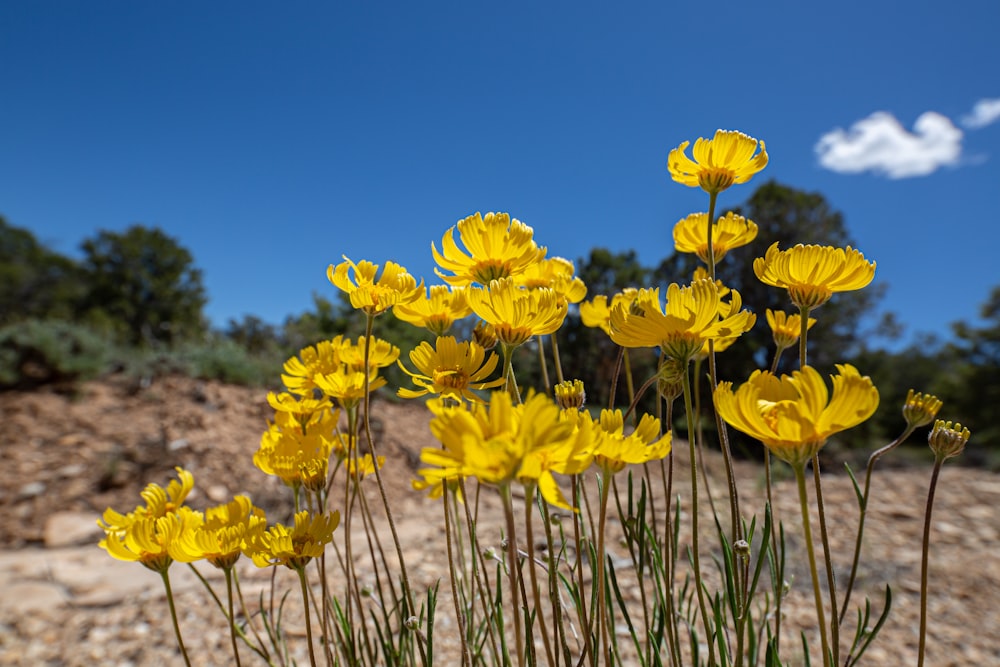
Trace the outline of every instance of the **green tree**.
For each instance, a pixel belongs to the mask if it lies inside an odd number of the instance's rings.
[[[101,231],[95,238],[84,241],[82,248],[85,256],[82,264],[84,281],[88,290],[81,305],[84,316],[112,328],[130,344],[138,345],[173,342],[202,335],[208,329],[202,311],[206,300],[201,271],[194,267],[192,255],[175,240],[159,229],[134,224],[124,232]]]
[[[967,448],[964,459],[975,460],[976,452],[988,453],[1000,447],[1000,426],[994,413],[1000,403],[1000,285],[994,287],[980,312],[983,323],[979,327],[963,321],[951,325],[957,340],[947,345],[938,372],[940,380],[938,395],[945,402],[939,417],[960,422],[972,431],[976,448]],[[991,465],[1000,464],[994,453]]]
[[[44,247],[30,231],[10,225],[0,215],[0,325],[32,319],[52,319],[67,320],[72,318],[76,304],[83,292],[77,265],[70,259]]]

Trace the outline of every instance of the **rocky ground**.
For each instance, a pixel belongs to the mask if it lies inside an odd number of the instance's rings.
[[[86,384],[72,395],[46,391],[0,395],[0,665],[180,665],[159,576],[137,565],[115,561],[95,545],[102,535],[94,522],[107,506],[126,511],[139,503],[138,491],[148,482],[166,483],[177,464],[193,471],[197,484],[189,503],[200,508],[245,491],[273,517],[288,513],[284,488],[254,468],[251,459],[270,413],[263,391],[167,377],[144,387],[120,379]],[[928,665],[991,665],[1000,663],[1000,477],[948,463],[942,474],[934,517]],[[894,611],[881,637],[861,665],[914,665],[917,640],[921,530],[929,469],[915,468],[877,472],[860,582],[866,591],[878,591],[887,582],[894,588]],[[423,407],[380,402],[373,411],[380,453],[386,455],[385,479],[396,513],[404,555],[418,591],[447,575],[439,506],[409,488],[419,447],[434,445]],[[219,614],[195,578],[179,566],[172,570],[183,632],[196,665],[230,664],[228,634]],[[797,490],[789,479],[776,487],[775,510],[788,531],[791,592],[784,607],[787,628],[796,634],[815,622],[808,574],[798,530]],[[823,482],[831,536],[841,583],[853,541],[856,505],[848,478],[834,474]],[[762,474],[757,466],[742,464],[736,469],[745,508],[760,507]],[[497,503],[489,499],[483,504],[482,540],[499,545],[500,515]],[[240,574],[249,597],[270,587],[270,572],[244,565]],[[442,599],[438,632],[442,656],[454,650],[446,602]],[[715,492],[722,488],[720,461],[709,456]],[[676,465],[684,471],[686,445],[676,442]],[[289,627],[293,635],[303,629],[292,611]],[[290,588],[295,582],[283,571],[279,584]],[[299,641],[298,662],[308,659]],[[691,494],[681,485],[682,504]]]

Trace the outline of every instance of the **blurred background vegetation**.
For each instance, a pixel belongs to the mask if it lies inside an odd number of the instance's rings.
[[[122,232],[101,231],[81,244],[82,259],[74,260],[43,246],[29,230],[11,225],[0,216],[0,391],[32,389],[45,386],[71,391],[80,381],[118,373],[146,384],[158,375],[177,373],[227,382],[278,388],[282,363],[304,346],[342,334],[355,338],[363,333],[363,321],[333,288],[313,294],[313,308],[274,325],[249,314],[220,328],[210,326],[203,311],[207,299],[200,272],[191,253],[160,229],[136,225]],[[877,283],[865,290],[837,295],[814,313],[820,322],[809,334],[809,363],[828,373],[838,363],[853,363],[879,386],[883,404],[874,418],[828,448],[830,457],[855,458],[895,437],[903,428],[900,408],[909,389],[937,394],[945,403],[941,416],[967,425],[973,432],[973,444],[963,456],[964,463],[1000,469],[1000,427],[987,416],[1000,402],[1000,284],[993,289],[977,323],[954,322],[949,341],[927,336],[904,348],[897,343],[901,329],[894,314],[881,308],[886,285]],[[791,311],[786,295],[757,281],[751,263],[776,241],[786,248],[799,242],[841,246],[854,245],[841,215],[821,196],[768,181],[736,210],[756,222],[760,232],[752,245],[729,254],[719,268],[719,278],[742,294],[744,303],[759,315],[755,328],[718,357],[718,378],[742,382],[754,369],[768,366],[774,352],[764,308]],[[698,261],[693,255],[670,255],[653,267],[640,265],[635,253],[594,248],[587,257],[576,259],[577,273],[588,286],[588,299],[628,288],[689,281]],[[559,335],[560,354],[568,376],[584,380],[590,407],[606,406],[619,352],[602,331],[584,327],[573,308]],[[404,364],[409,350],[430,335],[392,317],[376,318],[375,333],[400,347]],[[537,340],[521,348],[515,365],[526,386],[541,387]],[[654,350],[633,350],[630,356],[637,388],[652,375],[657,363]],[[734,447],[751,457],[760,449],[737,438]],[[788,373],[795,365],[795,355],[788,352],[779,369]],[[406,382],[398,368],[391,368],[390,387]],[[921,439],[913,437],[912,457],[924,456]],[[618,397],[626,395],[624,383],[620,381]],[[708,419],[702,426],[710,431],[715,425]],[[551,354],[549,340],[544,341],[546,356]]]

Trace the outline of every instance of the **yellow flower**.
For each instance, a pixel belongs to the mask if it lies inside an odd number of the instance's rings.
[[[575,268],[572,262],[560,257],[555,257],[541,260],[527,267],[525,271],[515,276],[515,284],[531,289],[543,287],[553,289],[558,297],[568,303],[578,303],[586,296],[587,288],[581,279],[574,276]]]
[[[246,552],[258,567],[265,567],[281,564],[291,569],[300,570],[307,566],[309,561],[322,555],[326,545],[332,541],[332,535],[339,523],[340,515],[337,511],[313,515],[308,511],[301,511],[295,515],[294,527],[290,529],[282,524],[277,524],[255,535],[247,545]]]
[[[328,268],[328,279],[336,286],[348,294],[353,307],[361,310],[370,315],[377,315],[400,303],[408,303],[418,298],[423,291],[423,281],[418,285],[414,277],[409,274],[405,268],[391,261],[387,261],[380,275],[376,278],[380,266],[364,260],[356,264],[345,256],[345,261],[335,266],[331,264]]]
[[[184,563],[204,559],[218,568],[227,569],[235,565],[245,545],[253,532],[263,530],[266,522],[264,511],[254,506],[246,495],[238,495],[228,503],[206,509],[203,523],[192,530],[185,532],[178,541],[174,551],[181,552]]]
[[[875,262],[868,262],[862,253],[850,247],[845,248],[799,244],[785,251],[779,250],[777,241],[767,250],[765,257],[754,259],[754,272],[763,283],[788,290],[792,302],[801,308],[815,308],[829,300],[833,293],[860,289],[868,285],[873,279],[876,266]]]
[[[493,326],[499,341],[507,346],[515,347],[529,340],[532,336],[550,334],[560,327],[566,315],[568,306],[552,289],[540,288],[529,290],[518,287],[512,278],[491,281],[487,288],[471,288],[467,296],[472,309],[480,318]]]
[[[502,377],[491,381],[487,379],[495,371],[499,358],[494,354],[487,355],[484,349],[474,342],[457,342],[453,336],[438,337],[434,346],[427,342],[423,342],[409,354],[410,361],[416,366],[418,372],[412,372],[399,362],[400,368],[409,375],[420,390],[399,388],[398,393],[402,398],[415,398],[429,393],[438,394],[459,400],[482,401],[472,391],[498,387],[505,381]]]
[[[715,405],[721,417],[733,427],[759,440],[777,457],[794,466],[800,466],[812,458],[832,435],[855,426],[869,418],[876,410],[879,400],[878,392],[869,377],[860,375],[854,366],[837,365],[838,375],[832,376],[833,392],[831,399],[821,375],[813,367],[806,366],[790,375],[775,376],[765,371],[756,371],[734,393],[731,382],[720,383],[714,394]]]
[[[179,467],[175,467],[179,479],[170,481],[165,489],[154,483],[149,484],[139,493],[147,504],[137,506],[134,511],[127,514],[122,514],[108,507],[103,514],[103,521],[98,519],[98,525],[106,532],[122,535],[127,527],[137,518],[159,518],[175,512],[182,506],[184,501],[194,487],[193,475],[188,471]]]
[[[801,316],[797,314],[788,314],[783,311],[774,311],[766,308],[766,315],[767,321],[772,331],[774,341],[779,350],[783,350],[796,344],[801,334]],[[811,329],[816,322],[815,318],[809,317],[807,324],[807,329]]]
[[[630,308],[623,304],[616,305],[611,312],[611,339],[623,347],[659,347],[669,356],[688,361],[701,351],[707,340],[738,336],[752,328],[756,318],[753,314],[741,309],[741,297],[735,289],[730,292],[730,302],[726,303],[720,298],[719,287],[713,280],[705,279],[684,287],[672,283],[668,288],[665,308],[661,303],[659,289],[640,289],[636,301]]]
[[[301,349],[299,357],[293,357],[285,362],[282,380],[289,391],[304,397],[311,398],[314,390],[318,389],[331,398],[337,400],[346,408],[363,399],[365,379],[365,337],[361,335],[355,343],[341,335],[329,340]],[[386,380],[378,376],[378,369],[392,364],[398,359],[399,349],[386,341],[372,337],[369,346],[369,390],[373,391],[385,385]]]
[[[611,310],[619,303],[624,303],[629,308],[638,296],[638,290],[634,288],[626,288],[620,292],[611,297],[610,302],[606,295],[597,295],[590,301],[581,303],[579,307],[580,316],[584,325],[591,328],[600,328],[610,336]]]
[[[573,425],[572,437],[565,439],[556,439],[531,448],[525,453],[516,477],[523,485],[537,487],[544,500],[554,506],[567,510],[573,509],[562,492],[553,474],[574,475],[584,472],[594,459],[593,453],[603,440],[603,433],[595,426],[589,414],[568,412],[561,415],[560,420]]]
[[[106,538],[98,544],[117,560],[137,562],[154,571],[164,573],[174,560],[182,562],[191,562],[198,560],[180,548],[180,544],[189,532],[197,529],[203,521],[202,515],[184,506],[163,516],[141,515],[133,515],[127,523],[107,533]]]
[[[411,303],[394,305],[393,314],[399,319],[418,327],[422,327],[427,329],[436,336],[444,336],[454,322],[467,316],[472,312],[466,300],[464,289],[460,287],[450,288],[446,285],[431,285],[429,289],[429,296],[422,295]]]
[[[539,394],[529,397],[525,403],[514,406],[510,395],[503,391],[493,391],[488,404],[470,404],[467,408],[444,405],[438,398],[427,403],[434,415],[431,421],[431,431],[442,444],[443,448],[423,448],[420,461],[433,468],[418,471],[425,479],[428,487],[453,479],[475,477],[482,483],[502,486],[520,478],[535,479],[546,500],[560,500],[549,493],[554,485],[549,480],[552,471],[571,465],[569,458],[578,453],[576,424],[570,420],[561,418],[562,410],[547,396]]]
[[[365,368],[365,336],[359,336],[356,344],[352,343],[349,339],[338,336],[332,342],[338,346],[339,358],[348,371],[362,372]],[[368,368],[373,370],[390,366],[395,363],[399,356],[400,352],[399,348],[384,340],[373,336],[368,346]]]
[[[282,381],[289,391],[301,396],[311,397],[316,385],[314,381],[316,375],[339,372],[342,366],[340,356],[341,336],[331,341],[321,341],[312,346],[308,346],[300,350],[299,355],[292,357],[286,361],[283,367]]]
[[[301,485],[313,490],[325,489],[330,454],[334,446],[333,438],[337,422],[334,414],[327,411],[318,419],[303,425],[292,413],[276,412],[275,421],[262,436],[258,451],[254,454],[253,462],[263,473],[277,476],[286,484],[294,488]]]
[[[708,193],[718,193],[732,185],[744,183],[767,165],[768,158],[764,142],[760,141],[760,152],[754,156],[759,141],[738,131],[726,131],[719,129],[712,139],[697,138],[693,150],[693,161],[684,154],[690,142],[682,142],[678,148],[671,151],[668,157],[668,170],[675,181],[691,187],[700,187]]]
[[[730,212],[717,220],[712,226],[712,239],[714,260],[717,264],[726,255],[728,251],[749,244],[757,237],[758,227],[754,222],[734,213]],[[694,213],[675,223],[673,234],[676,252],[695,253],[703,262],[708,263],[707,224],[707,213]]]
[[[436,268],[435,273],[452,286],[467,286],[473,283],[487,285],[493,280],[506,278],[523,272],[532,264],[544,258],[547,249],[538,247],[534,241],[532,228],[504,213],[487,213],[484,218],[478,212],[456,223],[460,238],[468,253],[462,251],[453,238],[455,227],[450,228],[442,237],[442,250],[440,254],[432,242],[432,253],[436,262],[442,269],[452,272],[454,276],[447,276]]]
[[[605,436],[594,453],[595,462],[604,470],[611,473],[617,473],[630,464],[639,464],[665,457],[670,453],[672,436],[669,431],[661,436],[660,431],[661,425],[659,420],[647,414],[642,417],[637,427],[628,435],[624,435],[624,420],[621,410],[612,411],[606,409],[601,412],[600,427]]]

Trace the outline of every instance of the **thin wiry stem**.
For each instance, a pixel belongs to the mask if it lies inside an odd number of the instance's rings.
[[[165,567],[160,570],[161,577],[163,581],[172,622],[178,644],[180,650],[186,665],[190,667],[190,660],[183,641],[177,617],[174,599],[169,578],[168,569]]]
[[[929,547],[931,523],[931,518],[936,488],[941,468],[946,457],[936,456],[929,488],[926,506],[922,545],[921,575],[920,615],[918,657],[918,667],[923,667],[924,663],[926,646],[928,586],[929,556]]]
[[[871,454],[868,461],[863,493],[859,501],[859,508],[860,514],[855,546],[850,575],[845,590],[842,606],[839,617],[840,622],[843,623],[849,604],[858,569],[868,505],[870,498],[870,487],[872,476],[876,462],[887,453],[895,448],[907,439],[916,428],[908,425],[904,433],[892,442]]]
[[[794,466],[799,495],[803,526],[804,537],[806,544],[818,621],[821,637],[823,663],[825,667],[831,667],[830,663],[829,644],[823,601],[812,537],[805,477],[805,463],[801,462]]]
[[[839,619],[837,612],[836,582],[834,573],[826,524],[821,482],[818,454],[813,457],[813,469],[820,529],[830,599],[831,615],[831,643],[833,651],[833,665],[839,664]]]
[[[686,369],[682,376],[684,400],[688,426],[688,433],[692,495],[692,559],[695,583],[698,596],[699,606],[709,651],[708,664],[714,664],[715,643],[712,637],[712,632],[705,598],[703,578],[701,573],[699,547],[698,485],[697,458],[694,430],[692,424],[694,417],[691,396],[691,384]]]

